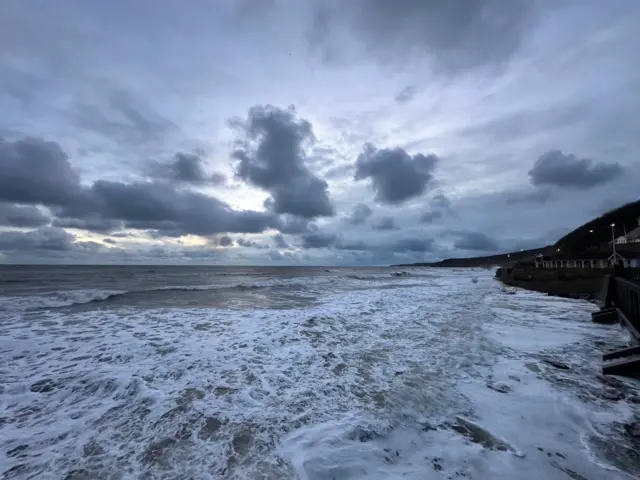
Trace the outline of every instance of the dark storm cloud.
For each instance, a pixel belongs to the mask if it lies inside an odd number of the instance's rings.
[[[531,183],[535,186],[548,185],[580,189],[589,189],[602,184],[610,182],[621,175],[624,170],[618,162],[605,163],[583,158],[579,158],[572,154],[565,154],[558,150],[553,150],[543,154],[537,159],[529,173]]]
[[[395,101],[399,104],[403,104],[407,103],[413,99],[417,92],[417,89],[413,86],[405,86],[395,97]]]
[[[381,253],[417,253],[433,251],[435,247],[433,239],[427,238],[403,238],[380,244],[370,244],[360,240],[354,241],[347,241],[339,239],[334,242],[334,247],[340,250],[361,251],[365,251]]]
[[[315,16],[309,40],[327,57],[332,58],[328,53],[336,49],[334,31],[345,19],[348,31],[363,43],[367,52],[386,62],[401,62],[411,53],[424,52],[439,70],[452,73],[478,67],[499,66],[511,57],[518,49],[534,18],[533,3],[525,0],[476,0],[471,2],[464,0],[356,0],[347,4],[340,2],[324,3]]]
[[[363,223],[371,216],[372,212],[371,208],[365,204],[361,203],[355,205],[351,214],[348,218],[348,222],[354,225],[359,225]]]
[[[486,251],[491,252],[499,249],[497,242],[481,232],[473,232],[470,231],[466,232],[455,232],[460,238],[454,242],[454,247],[461,250],[478,251]]]
[[[329,247],[335,243],[337,239],[337,236],[332,234],[318,233],[314,233],[301,236],[302,248],[307,249],[325,248]]]
[[[329,199],[327,182],[312,173],[305,164],[306,150],[315,141],[311,124],[303,119],[298,119],[294,109],[283,110],[270,105],[252,107],[246,120],[234,119],[231,123],[240,133],[236,151],[231,155],[238,161],[236,171],[239,178],[270,193],[272,198],[268,205],[273,212],[281,214],[286,213],[306,218],[334,215],[334,209]]]
[[[171,181],[195,184],[205,184],[220,185],[225,183],[226,179],[224,175],[219,173],[208,174],[203,165],[203,159],[197,153],[180,153],[175,154],[173,161],[169,163],[155,163],[150,166],[150,176]]]
[[[431,223],[441,218],[442,218],[443,214],[440,210],[431,210],[433,211],[428,211],[421,214],[420,219],[421,223]]]
[[[78,176],[73,170],[66,154],[57,143],[29,137],[12,142],[8,142],[0,139],[0,200],[29,204],[64,205],[76,200],[80,191],[80,181]]]
[[[228,247],[233,246],[233,240],[231,237],[227,236],[222,236],[217,240],[217,244],[222,247]]]
[[[404,150],[398,147],[391,149],[376,149],[372,144],[366,144],[363,151],[358,157],[355,165],[356,169],[355,180],[371,179],[375,192],[377,201],[388,204],[399,204],[409,199],[420,195],[425,192],[433,180],[433,171],[438,161],[438,156],[418,154],[411,156]]]
[[[51,227],[42,227],[38,229],[25,232],[13,231],[0,231],[0,251],[20,251],[43,250],[68,251],[73,248],[73,244],[74,236],[62,229]]]
[[[0,226],[27,227],[37,227],[49,224],[51,219],[38,208],[33,206],[16,205],[7,203],[0,203]]]
[[[95,182],[90,189],[85,190],[83,201],[71,206],[65,207],[58,212],[61,217],[82,218],[88,215],[95,215],[103,219],[124,221],[127,228],[160,230],[169,235],[179,235],[188,233],[198,235],[207,235],[230,232],[247,233],[258,233],[270,228],[277,228],[278,217],[268,212],[246,211],[238,211],[216,198],[195,192],[179,190],[166,183],[124,183],[99,180]]]
[[[394,221],[393,217],[383,217],[373,222],[372,227],[375,230],[385,231],[386,230],[393,230],[397,228]]]
[[[284,238],[282,234],[277,234],[272,237],[274,244],[277,248],[285,249],[289,248],[289,246]]]
[[[58,218],[53,221],[52,225],[61,228],[70,228],[79,229],[102,233],[106,233],[122,229],[125,225],[121,220],[106,219],[92,213],[81,218]]]
[[[78,176],[72,168],[64,151],[55,143],[32,138],[11,142],[0,141],[0,200],[50,206],[58,218],[53,222],[57,227],[78,228],[106,232],[124,227],[139,229],[159,230],[168,235],[178,236],[187,233],[202,235],[231,232],[258,233],[270,228],[278,228],[283,221],[271,212],[237,211],[218,199],[200,193],[179,190],[169,183],[146,182],[127,183],[98,180],[89,187],[81,187]]]

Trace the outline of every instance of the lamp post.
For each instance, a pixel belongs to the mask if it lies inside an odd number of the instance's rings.
[[[614,230],[615,226],[615,222],[611,224],[612,234],[612,265],[616,265],[617,263],[616,255],[615,240],[615,234]]]

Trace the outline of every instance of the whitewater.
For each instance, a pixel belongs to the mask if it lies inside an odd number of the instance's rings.
[[[630,479],[640,474],[640,456],[624,426],[638,417],[638,381],[600,374],[602,352],[625,345],[629,337],[620,327],[594,324],[589,320],[594,304],[521,290],[507,290],[485,269],[365,269],[234,270],[168,269],[127,270],[63,271],[0,271],[0,471],[2,478],[83,479],[453,479]]]

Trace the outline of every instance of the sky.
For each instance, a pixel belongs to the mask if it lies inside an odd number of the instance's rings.
[[[376,265],[440,260],[449,257],[485,255],[547,245],[596,215],[640,197],[640,39],[640,2],[633,0],[431,0],[308,0],[304,2],[289,0],[111,0],[4,0],[0,27],[0,263],[107,263],[257,265]]]

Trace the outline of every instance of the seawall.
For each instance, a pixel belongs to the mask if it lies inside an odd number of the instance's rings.
[[[612,273],[611,269],[573,269],[569,268],[555,269],[546,269],[531,267],[516,266],[512,267],[501,267],[496,272],[496,277],[506,285],[518,287],[564,297],[588,299],[595,299],[601,291],[605,275]]]

